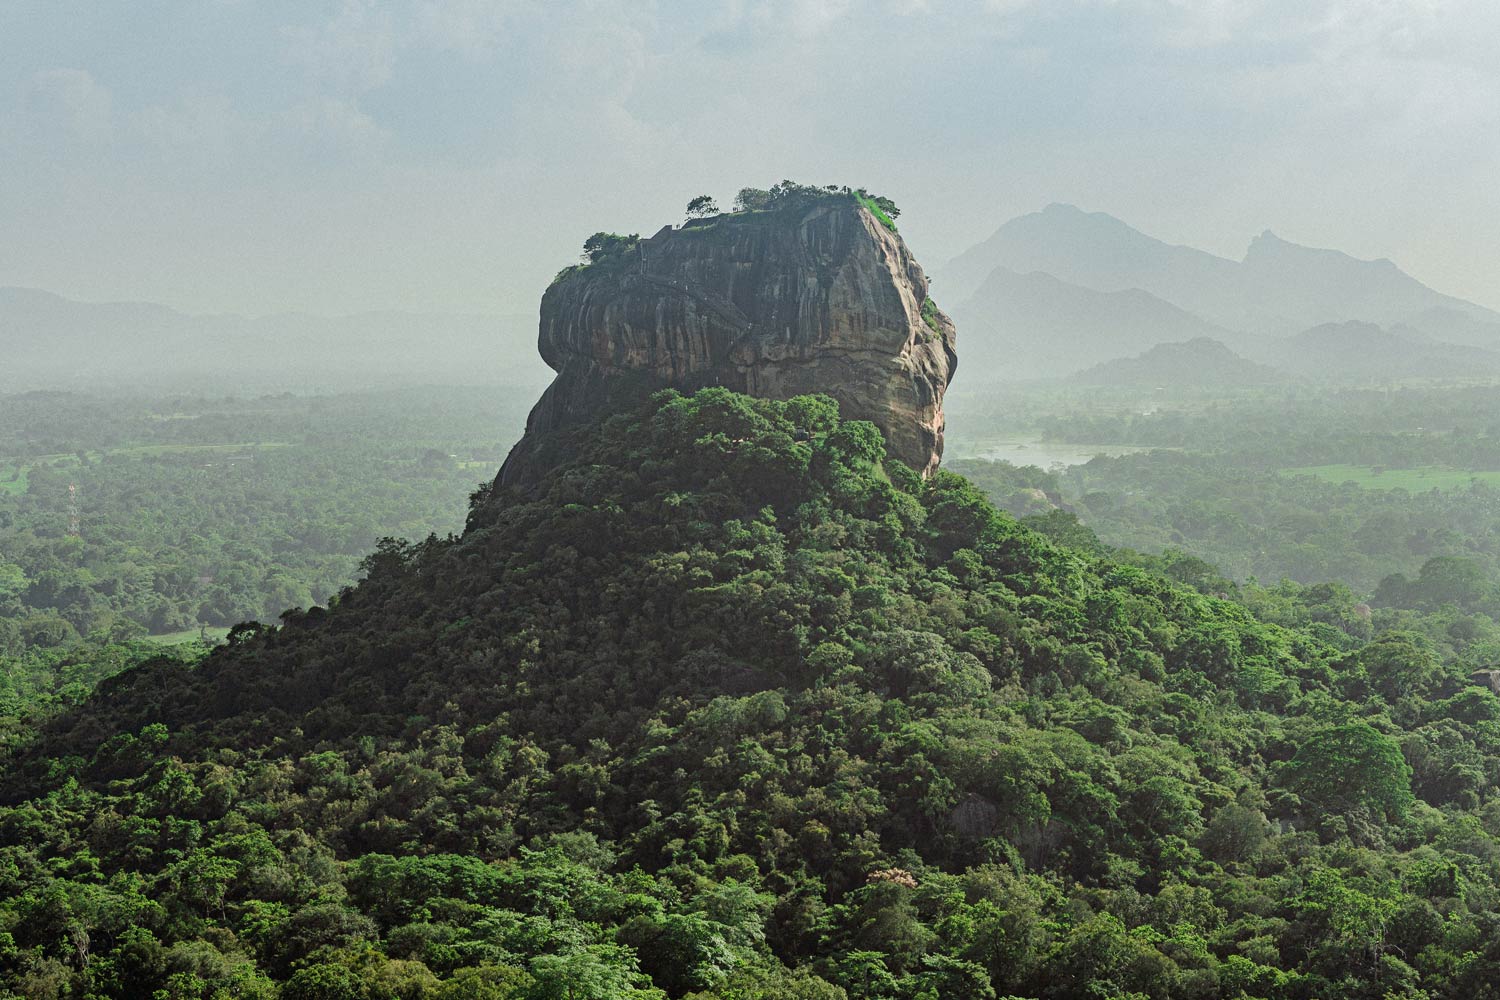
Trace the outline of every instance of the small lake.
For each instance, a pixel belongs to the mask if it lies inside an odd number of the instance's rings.
[[[1081,465],[1098,455],[1113,457],[1150,450],[1139,446],[1078,444],[1042,441],[1036,438],[1008,438],[958,441],[948,440],[944,457],[952,459],[977,459],[1009,462],[1015,465],[1031,465],[1046,469],[1061,466]]]

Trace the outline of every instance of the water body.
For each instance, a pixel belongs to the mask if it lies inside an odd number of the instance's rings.
[[[1016,465],[1033,465],[1047,470],[1059,466],[1066,467],[1084,464],[1098,455],[1113,457],[1150,450],[1139,446],[1079,444],[1045,441],[1035,438],[1012,437],[950,443],[944,457],[959,459],[978,459],[1009,462]]]

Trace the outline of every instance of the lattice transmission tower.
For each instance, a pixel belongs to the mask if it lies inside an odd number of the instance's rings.
[[[68,516],[69,520],[68,533],[69,537],[79,537],[81,533],[81,514],[78,495],[78,488],[76,483],[70,483],[68,489]]]

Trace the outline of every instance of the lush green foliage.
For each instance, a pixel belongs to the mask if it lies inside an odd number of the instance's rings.
[[[699,195],[689,201],[686,208],[687,219],[698,219],[716,215],[720,212],[716,202],[711,195]]]
[[[636,247],[640,239],[639,234],[624,235],[606,232],[597,232],[586,239],[583,245],[582,257],[587,264],[595,264],[607,259],[621,256]]]
[[[243,627],[196,669],[162,661],[126,672],[19,744],[0,770],[0,956],[5,986],[21,996],[275,996],[314,997],[1078,998],[1496,998],[1500,975],[1500,701],[1412,632],[1365,639],[1332,625],[1288,628],[1109,555],[1075,522],[1045,518],[1038,526],[1085,546],[1062,546],[992,507],[973,484],[944,472],[925,483],[883,458],[879,434],[816,397],[775,404],[708,389],[689,398],[666,392],[642,408],[556,443],[574,458],[532,494],[480,493],[462,539],[383,543],[366,561],[367,579],[328,607],[288,616],[279,628]]]
[[[737,193],[732,205],[733,211],[738,213],[769,210],[771,202],[771,192],[767,189],[761,189],[749,187],[742,189]]]
[[[934,333],[942,333],[937,319],[938,309],[936,301],[929,296],[924,299],[921,306],[921,315],[924,322]]]
[[[1492,582],[1500,575],[1500,489],[1477,483],[1457,489],[1416,493],[1372,490],[1254,468],[1239,459],[1170,451],[1154,452],[1095,460],[1054,474],[967,462],[952,463],[1010,509],[1030,513],[1058,504],[1073,510],[1109,543],[1149,552],[1182,547],[1210,561],[1236,579],[1276,580],[1285,577],[1306,583],[1341,579],[1368,596],[1392,573],[1418,579],[1429,560],[1461,560],[1477,575],[1473,585],[1454,594],[1465,608],[1500,613]],[[1432,608],[1446,599],[1444,589],[1399,587],[1394,580],[1380,601],[1405,607]],[[1424,574],[1428,579],[1446,563],[1438,563]]]
[[[275,620],[282,611],[320,603],[357,577],[361,560],[382,536],[446,533],[459,527],[466,497],[494,467],[519,421],[523,397],[487,390],[408,390],[329,397],[276,396],[253,399],[130,399],[53,394],[0,397],[0,476],[21,487],[0,493],[0,717],[12,716],[50,692],[71,698],[118,665],[142,658],[132,642],[147,635],[198,631],[201,625],[227,627],[247,619]],[[78,533],[70,533],[69,486],[76,486]]]
[[[1445,604],[1500,619],[1500,488],[1492,481],[1500,472],[1500,386],[1310,392],[1300,388],[1189,400],[1154,396],[1031,392],[1010,397],[985,416],[986,420],[1024,419],[1052,440],[1090,444],[1148,446],[1161,450],[1093,461],[1053,474],[971,462],[953,463],[1013,513],[1037,513],[1058,505],[1073,511],[1109,544],[1152,553],[1177,547],[1209,561],[1233,579],[1293,580],[1306,584],[1340,580],[1379,606],[1431,611]],[[1440,478],[1406,474],[1436,463],[1457,470]],[[1364,469],[1357,481],[1326,473],[1331,465]]]

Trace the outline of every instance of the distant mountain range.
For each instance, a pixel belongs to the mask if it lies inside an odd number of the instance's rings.
[[[1387,329],[1368,323],[1349,321],[1319,325],[1288,338],[1276,340],[1265,346],[1262,358],[1282,369],[1308,378],[1342,380],[1382,380],[1406,378],[1462,378],[1500,375],[1500,353],[1474,346],[1436,341],[1415,328],[1400,325]]]
[[[1021,273],[997,266],[962,308],[959,330],[960,377],[971,372],[1024,372],[1032,378],[1068,375],[1080,368],[1080,359],[1110,358],[1145,349],[1164,341],[1227,337],[1230,333],[1146,291],[1134,288],[1116,291],[1100,291],[1070,283],[1045,272]]]
[[[1086,385],[1143,387],[1170,386],[1194,386],[1265,385],[1286,381],[1289,377],[1286,373],[1241,357],[1221,342],[1204,336],[1192,340],[1159,344],[1136,356],[1104,362],[1072,376],[1071,381]]]
[[[1209,336],[1253,356],[1258,347],[1324,324],[1354,322],[1414,332],[1438,342],[1490,349],[1500,348],[1500,313],[1429,288],[1387,260],[1362,261],[1339,251],[1306,247],[1283,240],[1268,231],[1255,238],[1240,261],[1157,240],[1108,215],[1056,204],[1005,223],[987,240],[959,256],[938,273],[935,287],[960,327],[960,357],[981,359],[980,373],[1002,378],[1050,377],[1079,370],[1155,344]],[[960,379],[977,371],[973,364],[960,369]]]
[[[1287,338],[1278,338],[1259,345],[1256,354],[1264,364],[1241,356],[1221,342],[1203,336],[1187,341],[1161,343],[1133,357],[1115,358],[1072,374],[1067,381],[1082,385],[1126,387],[1199,387],[1272,384],[1294,378],[1318,381],[1380,381],[1417,378],[1454,379],[1500,376],[1500,353],[1482,348],[1436,341],[1412,327],[1399,326],[1388,329],[1369,323],[1352,321],[1319,325]]]
[[[477,383],[541,383],[549,376],[535,352],[535,320],[529,317],[419,314],[385,312],[329,317],[290,313],[253,318],[224,315],[191,315],[151,303],[85,303],[33,289],[0,287],[0,390],[122,384],[184,388],[206,384],[216,388],[319,387],[430,382]]]
[[[1341,380],[1462,377],[1500,372],[1500,312],[1436,291],[1384,260],[1360,260],[1339,251],[1305,247],[1262,232],[1239,261],[1153,238],[1110,215],[1057,204],[1011,221],[936,272],[936,295],[958,324],[958,389],[1003,380],[1064,378],[1116,361],[1111,378],[1127,378],[1122,359],[1132,359],[1140,379],[1154,365],[1190,373],[1183,344],[1209,339],[1233,354],[1305,377]],[[150,303],[84,303],[33,289],[0,288],[0,391],[116,382],[161,386],[319,387],[426,382],[545,382],[550,374],[537,358],[535,317],[381,313],[331,317],[285,314],[257,317],[191,315]],[[1202,355],[1198,379],[1219,377],[1215,361]],[[1160,356],[1132,358],[1158,345],[1179,345]]]

